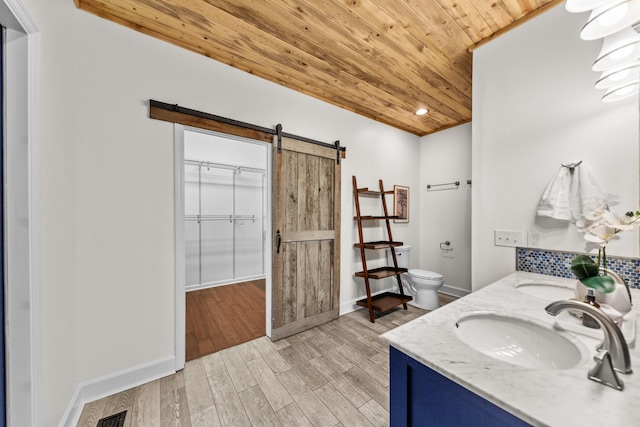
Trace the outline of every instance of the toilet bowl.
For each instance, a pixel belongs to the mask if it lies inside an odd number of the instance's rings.
[[[444,283],[444,279],[442,275],[438,273],[426,270],[418,269],[409,269],[407,273],[403,273],[401,277],[404,287],[405,292],[415,298],[408,304],[427,310],[432,310],[436,309],[440,306],[438,300],[437,291]],[[411,247],[410,245],[394,247],[399,268],[409,268],[409,258]],[[393,260],[390,249],[387,254],[389,265],[393,265]]]

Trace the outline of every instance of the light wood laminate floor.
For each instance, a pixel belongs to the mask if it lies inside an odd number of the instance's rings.
[[[86,404],[77,425],[83,427],[95,427],[99,419],[127,410],[124,427],[165,426],[346,426],[389,426],[389,363],[388,346],[377,336],[422,315],[425,311],[410,306],[407,311],[400,309],[377,319],[372,325],[365,309],[342,316],[337,320],[276,342],[263,337],[187,362],[184,370],[172,375],[90,403]],[[450,302],[455,298],[440,294],[441,304]]]

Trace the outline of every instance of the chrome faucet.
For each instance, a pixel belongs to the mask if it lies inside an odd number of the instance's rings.
[[[627,374],[632,372],[629,350],[628,345],[621,331],[614,321],[600,310],[586,303],[576,300],[560,300],[550,304],[544,309],[550,314],[554,316],[565,310],[578,310],[591,316],[597,321],[604,333],[604,340],[601,351],[593,358],[597,363],[595,367],[590,370],[588,375],[589,379],[599,382],[622,391],[623,383],[618,378],[615,371]]]
[[[615,281],[619,283],[624,285],[626,288],[629,299],[630,304],[633,305],[632,300],[630,289],[628,282],[617,273],[613,271],[608,269],[606,270],[600,266],[599,270],[600,272],[612,277]]]

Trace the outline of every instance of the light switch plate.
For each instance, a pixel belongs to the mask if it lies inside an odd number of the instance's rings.
[[[525,236],[523,231],[499,230],[494,230],[494,244],[497,246],[504,246],[511,247],[522,246],[526,246]]]

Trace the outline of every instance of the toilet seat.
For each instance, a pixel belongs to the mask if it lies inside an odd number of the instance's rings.
[[[418,269],[410,269],[409,271],[408,269],[408,274],[413,277],[428,280],[443,280],[443,275],[439,274],[439,273],[426,270]]]

